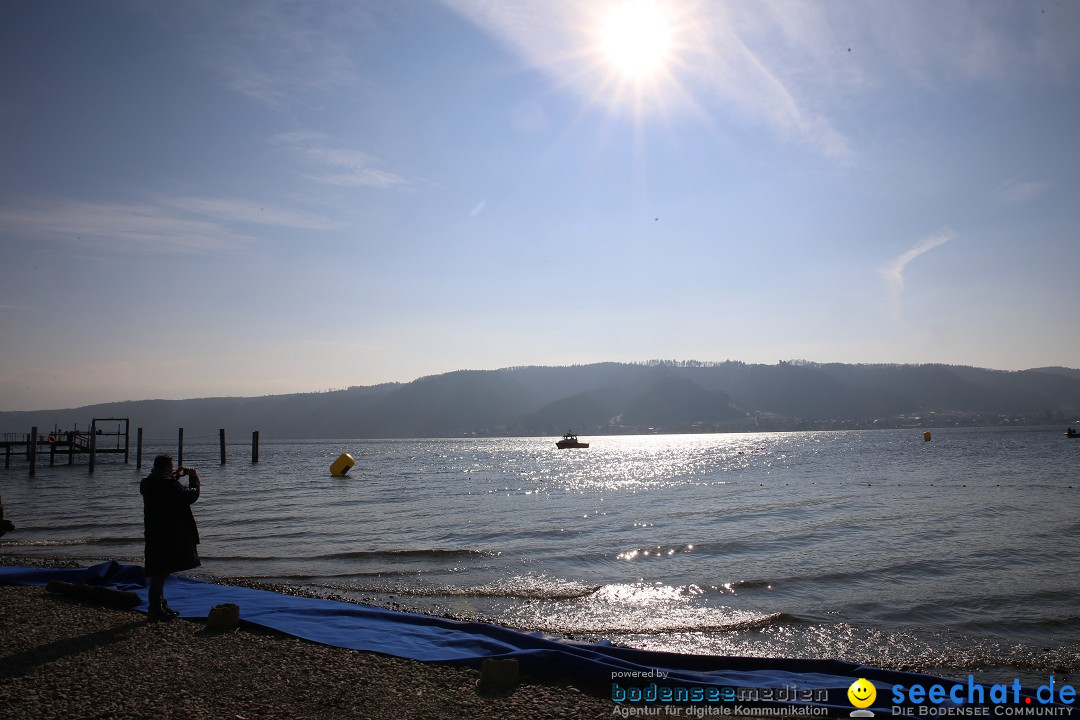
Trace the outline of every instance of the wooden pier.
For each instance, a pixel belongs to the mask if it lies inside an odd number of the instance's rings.
[[[88,455],[90,472],[94,471],[97,456],[103,454],[122,455],[126,464],[130,459],[130,423],[128,418],[94,418],[88,430],[82,431],[76,430],[66,431],[55,429],[49,433],[39,432],[36,426],[28,434],[6,433],[0,441],[4,456],[4,469],[10,468],[13,454],[23,455],[30,464],[30,476],[34,475],[39,461],[47,452],[50,465],[56,465],[58,456],[66,459],[66,464],[74,464],[77,456]],[[116,423],[114,431],[110,423]]]
[[[122,454],[126,465],[130,460],[130,423],[128,418],[94,418],[88,431],[63,431],[56,429],[48,433],[39,432],[37,427],[33,427],[29,433],[5,433],[0,441],[4,457],[4,469],[10,469],[13,456],[24,456],[29,465],[29,473],[32,478],[39,463],[47,452],[50,466],[56,465],[58,456],[69,465],[73,465],[78,457],[85,454],[89,459],[89,472],[94,473],[97,455],[108,454],[115,455]],[[251,452],[251,464],[259,463],[259,431],[252,431]],[[143,428],[137,428],[136,469],[142,468]],[[176,466],[183,465],[184,429],[179,427]],[[220,463],[226,465],[226,452],[225,429],[220,429],[218,434],[220,449]],[[116,423],[114,431],[110,423]]]

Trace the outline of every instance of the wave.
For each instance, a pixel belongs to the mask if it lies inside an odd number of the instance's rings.
[[[477,586],[430,586],[351,582],[353,581],[320,583],[322,587],[338,591],[361,592],[423,598],[437,598],[441,597],[522,600],[572,600],[587,597],[601,589],[601,585],[590,585],[569,581],[518,577],[510,581]]]
[[[859,586],[867,583],[876,584],[894,582],[898,579],[914,579],[925,580],[956,573],[964,568],[963,563],[955,560],[937,558],[932,560],[918,560],[876,564],[865,567],[840,568],[814,573],[781,576],[771,579],[756,579],[726,584],[720,587],[727,589],[730,585],[736,589],[743,587],[748,589],[769,588],[784,586],[791,588],[823,586]]]
[[[741,590],[756,590],[760,589],[771,590],[778,584],[776,581],[763,579],[755,579],[751,580],[743,580],[726,583],[723,585],[715,588],[715,589],[734,594]]]
[[[1058,618],[1051,618],[1029,621],[1033,627],[1050,629],[1073,628],[1080,626],[1080,616],[1073,616]]]
[[[1063,631],[1074,631],[1080,627],[1080,616],[1071,615],[1062,617],[1026,618],[1009,618],[1004,625],[1000,619],[975,619],[962,623],[960,627],[973,631],[989,632],[997,634],[1012,635],[1028,633],[1055,633],[1059,634]]]
[[[144,543],[144,537],[111,537],[64,539],[40,539],[24,540],[20,539],[0,541],[0,549],[7,548],[30,547],[66,547],[84,545],[90,545]]]
[[[244,581],[267,581],[287,584],[300,584],[331,589],[341,589],[346,587],[349,581],[344,578],[357,578],[416,577],[416,570],[384,570],[382,571],[360,572],[344,574],[335,574],[331,576],[343,579],[336,581],[327,581],[327,575],[300,573],[288,573],[284,574],[276,573],[231,575],[218,578],[219,581],[226,582],[231,579],[236,579]],[[221,560],[230,558],[209,558],[202,556],[203,560]],[[396,588],[387,592],[397,592],[400,590]]]
[[[631,550],[625,551],[617,556],[617,560],[632,561],[637,559],[670,557],[680,554],[690,553],[695,551],[695,547],[691,544],[676,546],[666,546],[660,545],[636,548]]]
[[[652,618],[648,621],[634,617],[620,621],[609,618],[577,618],[555,617],[544,618],[532,617],[519,623],[530,629],[569,636],[602,637],[638,646],[641,638],[661,638],[678,634],[711,635],[734,634],[767,629],[778,626],[805,622],[798,617],[782,612],[719,621],[701,617],[673,618]]]
[[[430,549],[396,550],[374,551],[356,551],[315,556],[311,559],[375,559],[385,557],[397,559],[406,558],[431,558],[497,556],[499,552],[464,549],[448,549],[432,548]]]
[[[270,562],[309,563],[315,561],[338,560],[372,560],[387,559],[398,560],[434,558],[439,559],[458,557],[497,557],[500,552],[462,549],[435,549],[426,549],[367,551],[355,551],[304,556],[262,556],[240,555],[200,555],[205,560],[244,562]],[[341,575],[361,575],[369,573],[343,573]],[[316,576],[339,575],[339,573],[324,573]]]
[[[654,629],[629,628],[610,627],[602,631],[613,633],[626,633],[638,635],[661,635],[676,632],[735,632],[759,629],[778,625],[803,623],[805,621],[797,616],[782,612],[776,612],[771,614],[719,623],[696,623],[692,622],[668,624]]]

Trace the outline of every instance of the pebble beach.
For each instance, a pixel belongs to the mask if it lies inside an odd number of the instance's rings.
[[[227,633],[210,633],[201,621],[148,622],[144,613],[90,604],[49,593],[42,587],[0,585],[0,718],[226,718],[234,720],[253,718],[500,718],[611,718],[614,705],[596,692],[575,687],[571,678],[560,682],[524,678],[514,689],[480,690],[478,670],[429,664],[375,654],[320,645],[247,625]],[[3,557],[5,565],[25,564]]]

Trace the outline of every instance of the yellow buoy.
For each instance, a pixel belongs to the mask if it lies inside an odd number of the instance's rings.
[[[923,437],[925,442],[930,442],[932,439],[931,432],[928,431],[924,432]]]
[[[343,453],[331,464],[330,469],[332,475],[336,477],[344,477],[355,464],[355,461],[351,455],[347,453]]]

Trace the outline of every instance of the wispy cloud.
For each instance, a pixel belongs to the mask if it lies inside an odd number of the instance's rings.
[[[1022,180],[1018,176],[1003,183],[995,189],[994,196],[1001,202],[1010,206],[1018,206],[1026,204],[1048,191],[1052,187],[1049,182],[1042,181]]]
[[[886,308],[886,313],[894,319],[899,318],[901,311],[900,301],[904,290],[905,282],[905,272],[909,264],[917,258],[935,248],[957,237],[957,233],[950,228],[945,227],[937,232],[921,238],[914,246],[891,261],[881,268],[880,272],[886,284],[888,293]]]
[[[135,203],[95,202],[67,199],[53,201],[30,200],[0,208],[0,227],[14,235],[67,242],[105,251],[147,253],[166,253],[199,254],[238,250],[256,241],[249,226],[254,225],[308,229],[331,229],[335,224],[312,215],[238,199],[177,196],[157,196],[147,201]]]
[[[246,223],[304,229],[325,230],[340,226],[339,224],[317,215],[278,206],[271,203],[260,203],[244,199],[179,196],[156,196],[156,201],[162,206],[174,208],[187,214],[212,218],[222,222]]]
[[[877,3],[861,5],[866,12],[859,37],[871,40],[884,60],[924,85],[936,87],[949,82],[992,84],[996,87],[1041,84],[1074,83],[1080,48],[1075,41],[1075,29],[1080,18],[1080,5],[1073,3],[1039,6],[1024,2],[996,3],[990,12],[986,3],[969,0],[947,3]]]
[[[157,14],[173,30],[185,30],[198,41],[202,61],[232,90],[264,103],[280,107],[303,103],[303,98],[315,93],[339,90],[359,82],[355,59],[357,33],[373,23],[375,13],[369,3],[352,0],[321,0],[317,3],[298,3],[291,0],[240,0],[224,3],[213,0],[190,0],[182,3],[156,4],[142,10]]]
[[[792,6],[786,3],[764,3],[760,5],[700,5],[694,27],[699,36],[694,42],[701,48],[686,66],[692,70],[694,87],[700,88],[705,103],[723,112],[730,112],[754,124],[763,124],[784,140],[810,148],[837,161],[848,162],[854,155],[852,141],[821,108],[832,105],[834,110],[840,105],[829,98],[837,87],[859,87],[858,66],[840,52],[842,41],[835,36],[835,19],[828,18],[814,5]]]
[[[379,159],[364,151],[340,146],[330,137],[322,133],[308,132],[294,132],[279,135],[274,139],[275,143],[299,159],[309,169],[303,173],[308,179],[325,184],[354,187],[364,187],[388,189],[408,185],[405,177],[379,167]]]

